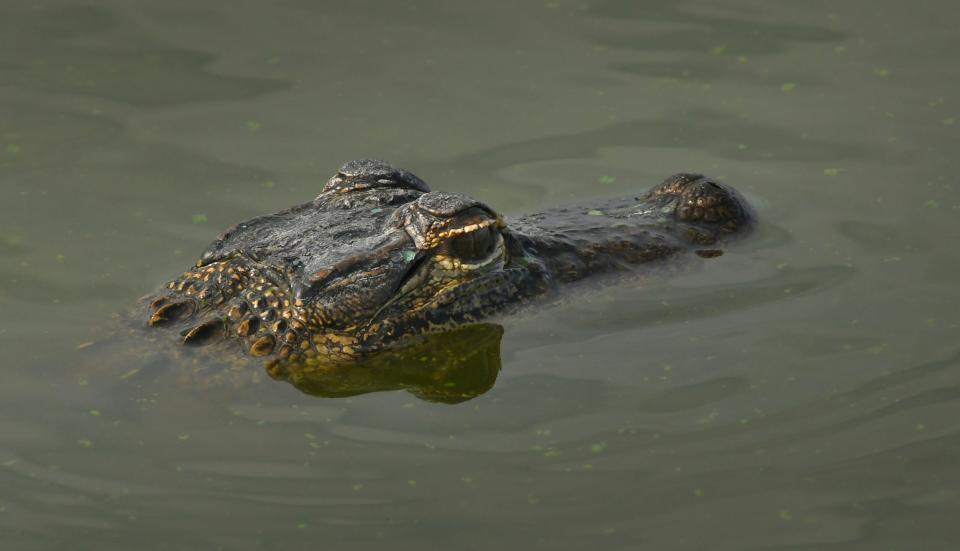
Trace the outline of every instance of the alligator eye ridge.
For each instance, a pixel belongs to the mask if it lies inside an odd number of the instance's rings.
[[[456,236],[449,242],[449,249],[451,253],[461,260],[468,261],[475,261],[484,259],[492,253],[496,243],[495,229],[492,227],[486,227],[477,230]]]

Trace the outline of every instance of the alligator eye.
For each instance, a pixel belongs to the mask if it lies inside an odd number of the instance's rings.
[[[475,261],[484,259],[492,253],[496,245],[496,230],[492,227],[486,227],[454,237],[449,244],[449,251],[458,258],[465,261]]]

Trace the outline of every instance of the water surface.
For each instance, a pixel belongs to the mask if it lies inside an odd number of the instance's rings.
[[[132,2],[8,1],[0,9],[0,341],[0,541],[2,549],[301,549],[486,549],[943,550],[960,548],[960,374],[958,134],[960,127],[957,8],[954,2],[826,2],[565,0],[522,3],[458,2]],[[490,392],[456,406],[421,401],[402,390],[341,399],[316,399],[250,370],[244,384],[192,385],[175,362],[134,362],[85,346],[125,327],[114,315],[189,265],[210,240],[229,224],[312,198],[342,161],[360,157],[386,158],[417,173],[437,189],[469,193],[508,213],[646,189],[675,171],[704,171],[739,187],[757,207],[762,223],[754,237],[684,274],[606,289],[503,321],[502,372]]]

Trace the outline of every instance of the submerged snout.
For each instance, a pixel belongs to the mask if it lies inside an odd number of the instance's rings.
[[[672,214],[679,222],[705,226],[727,233],[737,232],[748,226],[753,221],[753,213],[747,202],[734,188],[713,178],[699,174],[681,173],[667,178],[664,182],[650,190],[643,199],[659,206],[662,212]]]

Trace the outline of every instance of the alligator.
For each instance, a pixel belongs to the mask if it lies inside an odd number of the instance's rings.
[[[147,326],[172,328],[182,344],[195,347],[224,342],[264,361],[271,377],[288,380],[319,369],[355,364],[386,350],[395,350],[423,338],[479,323],[533,301],[556,296],[563,286],[602,275],[634,273],[636,268],[671,259],[717,256],[729,239],[743,234],[754,224],[754,211],[735,189],[715,179],[691,172],[673,175],[641,196],[591,201],[589,205],[565,206],[507,219],[489,206],[462,193],[432,191],[418,176],[382,161],[365,159],[343,164],[314,200],[231,226],[208,247],[194,266],[145,299]]]

